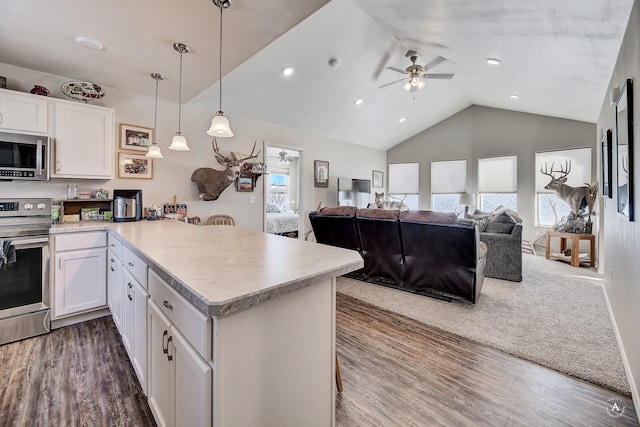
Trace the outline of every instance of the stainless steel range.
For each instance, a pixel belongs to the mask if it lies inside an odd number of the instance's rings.
[[[51,225],[51,199],[0,199],[0,345],[10,342],[50,332],[49,273],[49,229]]]

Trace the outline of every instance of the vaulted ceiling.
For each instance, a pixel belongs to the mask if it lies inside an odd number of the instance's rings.
[[[473,104],[585,121],[595,123],[610,78],[634,0],[531,0],[527,2],[508,0],[318,0],[265,2],[257,0],[231,0],[232,6],[224,11],[223,82],[223,108],[228,117],[241,116],[382,149],[388,148]],[[184,57],[183,101],[218,110],[218,77],[219,9],[209,0],[150,0],[122,1],[42,0],[22,1],[13,0],[5,4],[0,19],[0,62],[152,96],[155,86],[148,73],[159,72],[165,76],[160,97],[178,101],[178,54],[172,48],[174,41],[188,44],[192,51]],[[428,72],[456,74],[451,80],[426,79],[423,90],[411,93],[403,91],[401,82],[379,88],[404,76],[386,67],[404,69],[410,64],[404,53],[411,48],[419,53],[418,63],[423,65],[442,55],[446,60]],[[77,35],[99,40],[105,47],[102,51],[90,51],[74,43]],[[283,66],[294,66],[295,73],[286,79],[281,73]],[[500,66],[490,66],[485,62],[490,57],[501,59]],[[338,60],[338,66],[329,66],[331,59]],[[358,97],[363,100],[359,106],[353,103]]]

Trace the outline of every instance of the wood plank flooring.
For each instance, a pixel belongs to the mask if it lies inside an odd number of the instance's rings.
[[[339,294],[337,301],[337,347],[344,388],[343,394],[336,399],[336,426],[410,427],[416,426],[639,426],[631,399],[602,388],[580,381],[487,347]],[[0,346],[0,426],[155,426],[153,419],[115,327],[110,316],[54,331],[50,334]],[[609,417],[605,408],[608,398],[620,398],[626,406],[624,415],[618,418]]]
[[[0,426],[156,426],[114,323],[110,316],[55,330],[49,334],[5,345],[0,347]]]
[[[337,294],[337,348],[344,389],[343,395],[337,397],[336,422],[337,426],[558,426],[639,426],[631,398],[570,377],[458,336],[428,326],[345,295]],[[610,398],[620,398],[626,407],[624,414],[617,418],[610,416],[605,408]]]

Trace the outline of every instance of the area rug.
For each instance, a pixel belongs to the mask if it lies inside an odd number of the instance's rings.
[[[523,281],[519,283],[486,277],[477,305],[455,301],[448,302],[343,277],[338,278],[337,291],[421,322],[493,347],[522,358],[630,396],[630,389],[605,301],[602,276],[587,268],[576,268],[559,261],[547,260],[543,257],[523,254]]]

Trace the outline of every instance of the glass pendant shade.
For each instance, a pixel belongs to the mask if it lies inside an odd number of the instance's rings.
[[[162,158],[164,157],[159,146],[155,143],[149,147],[148,151],[145,155],[145,157],[154,158]]]
[[[234,136],[233,132],[231,131],[228,119],[224,115],[223,111],[218,111],[215,116],[212,120],[211,125],[207,133],[207,134],[211,136],[224,137],[230,137]]]
[[[190,149],[185,138],[181,132],[177,132],[175,136],[174,136],[170,145],[168,148],[172,150],[179,151],[189,151]]]

